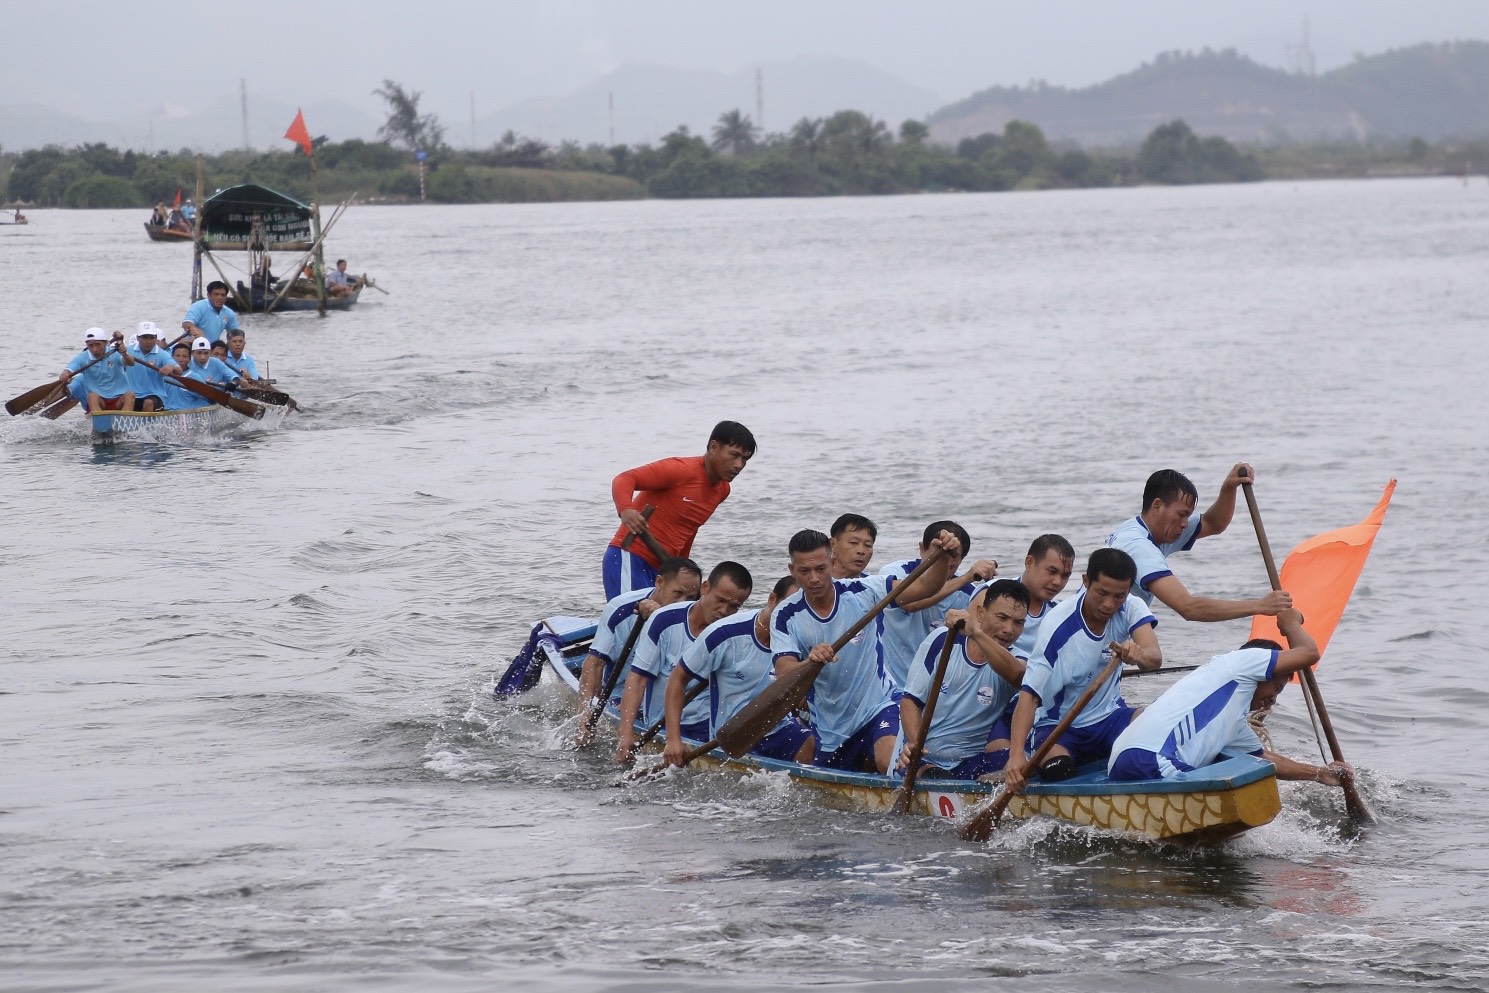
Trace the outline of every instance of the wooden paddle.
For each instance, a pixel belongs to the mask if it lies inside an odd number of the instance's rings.
[[[586,718],[584,732],[580,740],[587,742],[591,739],[606,705],[619,681],[620,674],[624,671],[644,625],[644,621],[638,614],[631,630],[598,697],[593,703],[591,710]]]
[[[1066,732],[1104,683],[1113,677],[1122,663],[1116,652],[1114,643],[1112,657],[1104,669],[1090,684],[1031,757],[1027,766],[1032,770],[1037,770],[1060,737]],[[966,841],[984,842],[990,837],[992,829],[999,823],[1006,808],[1015,794],[1005,788],[994,801],[985,805],[968,819],[958,830],[959,836]],[[1014,743],[1014,747],[1022,747],[1022,743]]]
[[[959,622],[955,627],[948,630],[932,679],[931,685],[921,714],[920,725],[912,746],[902,784],[896,793],[893,812],[898,815],[908,814],[911,808],[915,783],[922,764],[923,752],[950,657],[955,646],[957,634],[964,626]]]
[[[631,531],[622,540],[620,547],[623,550],[628,550],[635,540],[637,536],[637,532]],[[656,509],[653,505],[648,504],[642,509],[641,513],[644,520],[648,521]]]
[[[1268,541],[1250,479],[1243,477],[1242,487],[1272,589],[1281,590],[1280,574]],[[1321,695],[1312,667],[1306,667],[1299,672],[1304,691],[1312,701],[1335,763],[1344,762],[1344,757]],[[1354,821],[1365,824],[1375,824],[1376,818],[1355,787],[1352,776],[1347,773],[1340,776],[1347,812]]]
[[[41,416],[52,420],[56,420],[79,404],[79,401],[69,395],[40,411]]]
[[[190,378],[163,373],[161,367],[139,358],[133,360],[174,381],[187,390],[215,404],[227,407],[244,416],[254,419],[262,419],[266,410],[262,405],[238,398],[216,387]]]
[[[290,412],[299,409],[298,403],[286,393],[264,387],[249,385],[244,385],[240,390],[244,397],[250,398],[268,404],[286,407]]]
[[[659,566],[661,561],[672,556],[651,533],[647,528],[643,527],[639,533],[639,535],[658,561]],[[621,549],[627,549],[637,536],[638,532],[633,531],[622,540]],[[654,505],[646,505],[641,513],[645,520],[649,520],[655,509]]]

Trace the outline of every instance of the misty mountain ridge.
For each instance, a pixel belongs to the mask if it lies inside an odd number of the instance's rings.
[[[1270,143],[1416,137],[1431,140],[1489,134],[1489,42],[1460,41],[1391,50],[1315,76],[1269,68],[1235,52],[1167,53],[1133,71],[1089,87],[1074,89],[1037,84],[1027,87],[993,87],[938,110],[929,120],[933,140],[949,143],[1002,129],[1010,119],[1034,122],[1051,138],[1090,147],[1130,145],[1141,141],[1156,126],[1181,117],[1197,132],[1243,142]]]

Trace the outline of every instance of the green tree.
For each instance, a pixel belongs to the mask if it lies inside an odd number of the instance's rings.
[[[436,150],[442,146],[445,130],[434,114],[420,116],[418,104],[423,93],[407,90],[393,80],[385,79],[382,87],[373,91],[373,95],[381,96],[388,105],[388,118],[376,133],[379,138],[410,150]]]
[[[1021,179],[1032,175],[1046,168],[1052,163],[1053,157],[1042,130],[1035,125],[1024,121],[1013,120],[1008,122],[995,152],[997,167],[1007,170]]]
[[[719,152],[728,151],[736,157],[744,154],[753,148],[760,131],[748,116],[743,114],[738,108],[721,114],[713,130],[712,148]]]
[[[65,206],[72,208],[126,208],[143,206],[145,202],[139,190],[128,180],[118,176],[95,175],[74,183],[66,189],[63,199]]]
[[[910,145],[921,145],[929,138],[929,128],[925,123],[912,119],[907,119],[900,125],[899,132],[900,142]]]
[[[822,119],[803,117],[792,126],[788,140],[792,149],[806,154],[809,160],[815,163],[821,147]]]

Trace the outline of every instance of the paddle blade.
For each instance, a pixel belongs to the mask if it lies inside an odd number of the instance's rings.
[[[822,670],[823,663],[809,662],[802,665],[786,676],[775,680],[771,684],[717,731],[717,743],[732,757],[740,757],[752,748],[804,700],[811,686]]]
[[[66,385],[54,380],[26,392],[14,398],[6,403],[5,408],[9,415],[14,416],[45,405],[54,402],[66,388]]]
[[[980,843],[989,840],[993,829],[1001,819],[1003,813],[1011,799],[1011,795],[1005,791],[990,803],[986,804],[970,816],[958,829],[959,836],[964,840]]]
[[[56,420],[79,404],[80,402],[70,396],[54,403],[49,407],[41,411],[42,416],[48,419]]]

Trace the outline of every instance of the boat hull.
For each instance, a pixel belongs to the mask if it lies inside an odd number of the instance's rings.
[[[93,432],[96,436],[123,437],[147,435],[158,439],[162,437],[189,437],[224,432],[251,422],[241,415],[224,407],[212,405],[198,408],[165,411],[91,414]]]
[[[144,226],[151,241],[160,242],[178,242],[182,241],[189,242],[193,238],[190,230],[183,231],[155,225],[145,222]]]
[[[253,313],[265,313],[273,301],[274,295],[265,296],[260,293],[252,293],[239,281],[238,286],[238,296],[235,301],[248,300],[249,306],[242,312]],[[319,301],[314,297],[287,296],[274,307],[274,312],[299,311],[316,311],[319,307]],[[328,296],[326,302],[326,310],[347,310],[358,302],[363,287],[359,286],[352,292],[341,296]]]
[[[1213,843],[1270,822],[1281,810],[1274,766],[1251,755],[1221,761],[1177,780],[1112,782],[1099,764],[1083,768],[1077,776],[1057,784],[1033,782],[1009,803],[1005,816],[1017,819],[1048,817],[1085,827],[1139,834],[1155,840],[1179,843]],[[757,772],[786,773],[795,784],[812,789],[826,806],[850,811],[891,812],[900,782],[881,775],[824,769],[746,755],[736,760],[718,750],[695,761],[700,767],[744,773]],[[994,797],[999,789],[995,784],[923,777],[917,781],[911,806],[912,813],[955,820]],[[554,617],[544,623],[560,638],[557,646],[547,642],[540,646],[547,666],[571,695],[578,697],[578,675],[595,623],[576,618]]]

